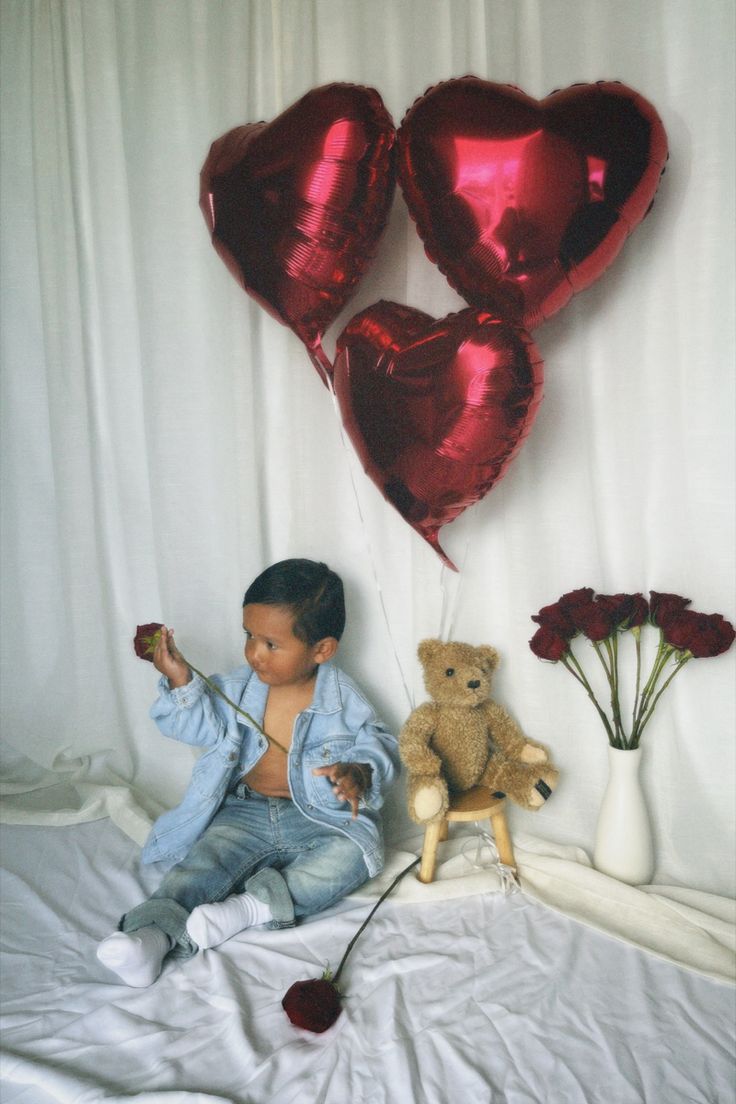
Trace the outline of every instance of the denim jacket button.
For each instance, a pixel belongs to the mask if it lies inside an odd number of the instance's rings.
[[[232,762],[236,760],[237,756],[238,755],[234,752],[230,752],[228,755],[228,760]]]

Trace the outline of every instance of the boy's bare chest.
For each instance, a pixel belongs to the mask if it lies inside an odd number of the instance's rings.
[[[297,715],[310,705],[313,697],[313,686],[309,685],[305,688],[284,688],[280,690],[274,687],[270,690],[264,715],[264,728],[267,734],[287,749],[291,746],[294,724]]]
[[[299,692],[277,693],[274,689],[270,690],[264,717],[263,726],[266,732],[280,747],[271,744],[258,762],[244,777],[247,784],[258,792],[270,797],[289,797],[290,793],[288,784],[287,757],[285,753],[291,746],[295,719],[299,713],[311,704],[313,687],[309,687],[306,691],[300,687]]]

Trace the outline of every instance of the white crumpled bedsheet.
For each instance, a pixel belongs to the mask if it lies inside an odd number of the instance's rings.
[[[64,827],[3,827],[2,935],[2,1104],[72,1104],[136,1099],[143,1104],[445,1104],[466,1099],[503,1104],[679,1104],[733,1104],[733,1041],[736,989],[726,980],[733,929],[725,902],[682,891],[632,891],[588,868],[584,855],[523,838],[516,841],[524,891],[505,896],[488,854],[465,836],[445,844],[437,883],[424,887],[409,874],[359,939],[343,973],[344,1012],[323,1036],[294,1029],[281,1008],[281,998],[295,979],[319,976],[327,962],[335,969],[345,947],[389,880],[411,858],[411,847],[393,852],[384,875],[330,915],[288,931],[252,930],[183,964],[170,964],[150,990],[133,990],[120,985],[94,958],[95,945],[157,880],[156,871],[138,869],[139,848],[109,820]],[[696,945],[699,961],[676,965]],[[654,955],[633,943],[654,942]],[[640,935],[630,942],[638,918]]]

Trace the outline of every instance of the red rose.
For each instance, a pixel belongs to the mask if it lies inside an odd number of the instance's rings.
[[[668,618],[683,611],[692,601],[675,594],[661,593],[650,590],[649,613],[650,624],[661,627]]]
[[[694,658],[714,657],[727,651],[733,642],[736,634],[732,625],[719,614],[708,615],[684,609],[678,613],[674,613],[666,619],[662,629],[666,642],[679,651],[689,651]]]
[[[628,594],[622,593],[614,595],[597,595],[596,602],[611,616],[613,624],[617,629],[625,630],[640,626],[646,621],[649,611],[649,604],[642,594]]]
[[[584,634],[590,641],[601,641],[612,635],[617,624],[611,613],[592,597],[581,597],[569,611],[576,628]]]
[[[335,1023],[341,1013],[341,996],[335,985],[326,978],[297,981],[289,988],[282,1000],[282,1005],[290,1020],[294,1025],[316,1033],[322,1033]]]
[[[134,649],[137,656],[150,662],[153,662],[153,653],[159,638],[160,631],[163,626],[161,623],[151,623],[137,626],[137,630],[134,639]]]
[[[563,665],[584,688],[596,709],[613,747],[626,750],[639,748],[643,732],[650,720],[660,697],[677,674],[691,658],[714,657],[728,650],[736,638],[734,627],[719,614],[706,615],[689,609],[690,600],[679,595],[650,591],[649,603],[640,593],[632,594],[594,595],[592,588],[582,588],[563,595],[554,605],[542,608],[532,619],[541,625],[529,644],[531,649],[539,658],[554,661],[563,660]],[[631,629],[636,640],[636,682],[632,720],[628,735],[623,724],[619,696],[619,642],[616,636],[612,646],[607,640],[611,635]],[[606,641],[605,647],[596,649],[610,688],[611,713],[606,714],[573,650],[572,639],[578,631],[594,642]],[[650,674],[641,676],[641,628],[647,621],[659,629],[659,641]]]
[[[529,646],[535,655],[542,659],[556,662],[560,660],[570,646],[567,638],[558,634],[554,630],[542,625],[529,642]]]
[[[573,621],[558,602],[541,608],[537,615],[533,615],[531,619],[543,627],[558,635],[568,639],[575,635],[576,629]]]
[[[281,1003],[289,1019],[294,1025],[316,1033],[324,1032],[336,1021],[341,1012],[341,1002],[342,998],[337,986],[340,975],[351,950],[381,904],[406,874],[421,862],[418,856],[397,875],[380,897],[349,943],[334,976],[326,970],[322,978],[300,981],[293,984],[286,993]]]
[[[629,596],[631,599],[631,610],[628,620],[628,628],[639,627],[645,623],[649,614],[649,603],[640,592]]]
[[[585,607],[593,600],[594,592],[592,588],[580,588],[571,592],[568,592],[560,597],[557,604],[563,611],[571,616],[573,616],[575,610],[582,606]]]

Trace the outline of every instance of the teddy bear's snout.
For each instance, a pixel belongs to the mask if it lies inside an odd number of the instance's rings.
[[[474,679],[467,682],[468,688],[473,689],[477,689],[481,684],[479,679]]]

